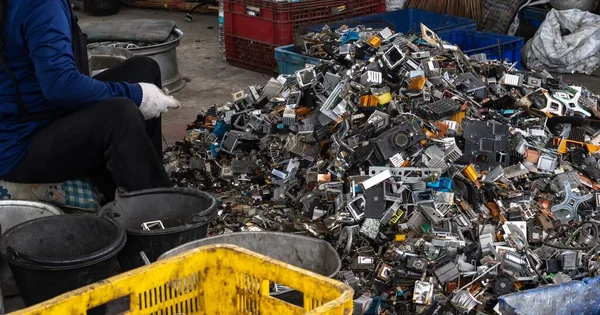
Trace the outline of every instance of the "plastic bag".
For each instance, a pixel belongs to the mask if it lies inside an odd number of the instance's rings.
[[[600,67],[600,16],[576,9],[558,11],[553,9],[548,14],[534,38],[529,41],[522,52],[524,62],[527,68],[539,71],[547,70],[552,72],[567,73],[581,72],[590,75]]]

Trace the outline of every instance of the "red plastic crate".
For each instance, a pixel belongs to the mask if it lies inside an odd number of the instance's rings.
[[[353,1],[348,1],[346,14],[346,18],[353,18],[358,17],[384,12],[386,11],[386,5],[385,1],[377,0],[351,0]]]
[[[292,43],[294,30],[300,26],[333,20],[339,20],[345,18],[346,6],[344,0],[327,0],[321,1],[309,0],[293,3],[275,3],[263,0],[251,0],[233,1],[225,0],[224,4],[225,24],[225,34],[268,44],[280,46]]]
[[[274,55],[274,50],[277,46],[256,42],[241,38],[225,35],[226,53],[226,58],[229,63],[235,66],[269,74],[270,73],[276,72],[277,64]]]
[[[276,63],[274,57],[274,48],[293,43],[295,30],[302,26],[329,22],[354,17],[383,12],[385,11],[385,0],[303,0],[291,3],[278,3],[267,0],[223,0],[225,24],[224,28],[226,39],[226,54],[228,62],[235,65],[263,72],[267,72],[276,69]],[[242,45],[236,48],[235,45]]]

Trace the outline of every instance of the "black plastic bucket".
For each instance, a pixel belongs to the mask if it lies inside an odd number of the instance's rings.
[[[75,214],[71,215],[59,215],[44,217],[25,222],[15,226],[4,233],[0,240],[0,254],[9,264],[26,305],[33,305],[67,292],[110,277],[120,272],[117,254],[124,246],[126,242],[126,233],[112,220],[91,215]]]
[[[151,262],[156,261],[161,254],[177,246],[206,237],[209,223],[214,219],[217,213],[218,203],[213,196],[205,192],[193,189],[183,188],[160,188],[131,192],[117,191],[115,201],[103,207],[98,214],[110,216],[123,228],[127,231],[127,244],[119,256],[119,260],[124,271],[133,269],[145,265],[139,252],[144,252]],[[141,227],[143,223],[159,220],[163,223],[166,229],[145,230]]]

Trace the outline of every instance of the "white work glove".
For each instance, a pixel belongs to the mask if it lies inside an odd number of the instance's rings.
[[[181,107],[180,103],[177,100],[170,96],[165,95],[165,93],[154,84],[146,83],[139,83],[142,89],[142,100],[141,104],[139,108],[143,115],[146,120],[157,118],[163,113],[167,112],[170,109],[176,109]]]

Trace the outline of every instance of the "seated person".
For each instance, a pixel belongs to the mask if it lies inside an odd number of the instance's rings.
[[[134,57],[93,77],[83,74],[79,69],[87,70],[87,54],[81,33],[67,0],[11,0],[2,2],[3,15],[0,50],[0,97],[0,179],[20,183],[55,183],[88,176],[108,201],[113,200],[116,187],[122,187],[129,191],[172,186],[161,161],[162,141],[160,115],[170,109],[180,107],[179,101],[162,93],[160,69],[155,61],[146,57]]]

